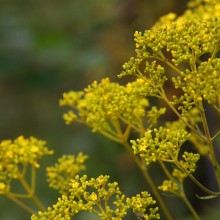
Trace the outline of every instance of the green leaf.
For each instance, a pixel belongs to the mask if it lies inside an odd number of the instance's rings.
[[[198,196],[196,193],[196,197],[200,199],[205,200],[212,199],[218,197],[217,195],[203,196]]]

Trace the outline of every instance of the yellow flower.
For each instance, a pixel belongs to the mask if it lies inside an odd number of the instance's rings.
[[[92,201],[96,201],[97,199],[97,195],[93,192],[89,197]]]
[[[5,183],[0,182],[0,195],[1,193],[1,192],[5,190],[6,186]]]

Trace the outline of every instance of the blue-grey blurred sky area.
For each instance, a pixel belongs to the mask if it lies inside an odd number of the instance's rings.
[[[134,48],[133,35],[136,30],[143,31],[149,28],[160,16],[172,11],[180,14],[185,8],[186,1],[169,0],[165,1],[161,0],[45,0],[0,0],[0,140],[13,139],[20,135],[27,137],[34,136],[40,139],[46,140],[50,149],[54,149],[58,154],[42,159],[42,166],[38,180],[38,193],[46,206],[55,203],[58,195],[54,190],[48,190],[44,176],[44,165],[50,165],[60,156],[65,153],[76,153],[82,151],[90,155],[87,165],[89,175],[110,174],[114,180],[119,180],[122,190],[137,193],[139,189],[134,187],[139,185],[144,188],[143,179],[135,172],[131,175],[131,170],[136,171],[132,162],[129,157],[119,146],[97,134],[92,133],[87,127],[77,124],[70,126],[65,126],[62,116],[65,109],[59,107],[58,102],[63,92],[71,90],[82,90],[89,84],[104,77],[110,77],[114,82],[121,70],[121,66],[134,54]],[[0,194],[0,220],[19,220],[29,219],[29,215],[19,208]],[[98,219],[92,216],[85,217],[77,219]]]

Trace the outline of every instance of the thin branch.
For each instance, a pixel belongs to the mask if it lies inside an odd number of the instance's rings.
[[[24,203],[15,197],[10,194],[9,194],[5,196],[8,196],[6,197],[13,201],[17,205],[22,208],[26,211],[31,214],[36,214],[36,212]]]

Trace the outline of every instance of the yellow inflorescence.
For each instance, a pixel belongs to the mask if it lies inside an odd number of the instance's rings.
[[[144,91],[140,85],[142,82],[138,81],[133,83],[129,83],[125,86],[120,85],[117,83],[110,82],[109,78],[105,78],[99,83],[96,81],[82,92],[75,92],[71,91],[63,94],[63,99],[60,100],[60,106],[66,106],[74,108],[69,112],[64,114],[64,119],[67,124],[76,121],[82,122],[93,128],[93,131],[100,130],[109,130],[109,122],[116,120],[123,120],[138,127],[141,118],[145,116],[145,109],[149,104],[147,99],[143,97]],[[77,114],[73,112],[75,108]]]
[[[35,168],[39,168],[38,160],[45,155],[49,155],[53,154],[53,151],[47,149],[45,141],[39,140],[33,137],[27,139],[22,136],[20,136],[14,140],[5,140],[1,141],[0,146],[0,193],[4,194],[10,191],[10,184],[12,179],[17,179],[21,177],[22,173],[22,169],[30,165],[34,166]]]
[[[205,1],[205,4],[197,6],[201,2],[191,1],[191,5],[196,4],[183,15],[178,17],[172,13],[162,18],[152,29],[147,30],[143,33],[139,32],[135,32],[136,52],[136,57],[132,57],[128,62],[123,65],[124,71],[118,76],[133,75],[144,80],[143,85],[148,83],[146,95],[161,97],[163,93],[164,82],[170,78],[170,74],[161,70],[168,65],[174,70],[175,74],[172,78],[172,82],[176,90],[181,90],[185,94],[180,96],[175,104],[179,104],[179,109],[184,114],[191,108],[198,103],[204,100],[211,104],[215,104],[218,98],[220,87],[220,59],[216,55],[220,50],[220,1]],[[149,62],[148,59],[154,61]]]
[[[146,165],[149,165],[154,162],[165,162],[174,165],[180,169],[173,168],[172,176],[170,180],[164,181],[162,186],[158,187],[163,191],[168,191],[174,193],[178,195],[180,190],[179,185],[181,185],[186,177],[190,174],[194,172],[196,167],[196,162],[199,160],[200,156],[198,153],[193,153],[185,152],[181,155],[183,159],[179,159],[181,146],[190,138],[190,134],[183,129],[173,130],[168,129],[164,127],[160,127],[159,129],[149,130],[145,133],[145,136],[139,139],[131,141],[133,150],[135,154],[139,154],[146,162]]]
[[[181,147],[184,142],[189,139],[190,135],[189,133],[182,129],[176,130],[170,130],[166,128],[162,127],[158,128],[160,129],[148,130],[145,134],[145,136],[139,139],[135,140],[131,140],[132,146],[133,149],[135,154],[138,154],[145,159],[147,165],[148,165],[153,162],[155,162],[159,160],[170,162],[177,160],[180,150]]]
[[[64,155],[60,158],[59,158],[57,163],[53,166],[49,167],[47,167],[47,181],[49,182],[49,186],[59,191],[59,193],[64,194],[68,193],[70,180],[76,176],[80,171],[85,170],[85,166],[84,163],[88,156],[83,154],[84,153],[79,153],[76,157],[73,155]]]
[[[133,212],[138,212],[147,219],[159,219],[158,208],[148,208],[157,203],[152,198],[149,193],[143,192],[131,198],[125,198],[125,195],[122,194],[118,186],[118,182],[109,182],[109,176],[104,176],[102,175],[97,178],[92,178],[88,180],[86,175],[82,177],[77,176],[70,182],[70,186],[68,195],[64,195],[58,199],[58,202],[44,212],[38,212],[38,215],[32,215],[32,220],[44,220],[65,219],[70,219],[77,214],[82,211],[87,211],[95,213],[102,219],[122,220],[127,213],[127,209],[132,209]]]

